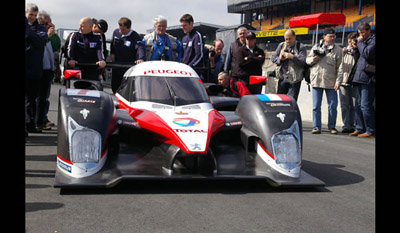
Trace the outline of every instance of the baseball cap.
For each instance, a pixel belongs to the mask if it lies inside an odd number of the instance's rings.
[[[323,33],[323,35],[331,34],[335,34],[335,30],[331,28],[326,28]]]
[[[98,19],[93,19],[95,25],[96,24],[99,28],[99,29],[105,33],[106,32],[107,32],[108,27],[108,23],[104,20],[103,19],[97,20]]]
[[[247,39],[256,39],[256,36],[254,32],[250,31],[249,31],[246,36]]]

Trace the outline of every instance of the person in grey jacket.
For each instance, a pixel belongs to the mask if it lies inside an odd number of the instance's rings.
[[[373,103],[375,95],[375,65],[376,61],[375,54],[375,35],[372,35],[370,25],[367,23],[361,23],[358,27],[358,33],[360,34],[357,45],[358,51],[355,51],[358,57],[355,74],[354,73],[353,84],[358,85],[358,93],[356,101],[355,111],[356,131],[350,134],[350,136],[367,137],[374,137],[375,133],[375,120]]]
[[[343,71],[343,79],[339,90],[339,94],[340,104],[342,116],[343,128],[342,133],[351,133],[355,131],[355,107],[357,92],[357,86],[352,85],[352,79],[354,75],[354,67],[357,61],[353,54],[353,53],[357,48],[357,39],[358,35],[357,32],[350,32],[347,37],[348,42],[348,46],[343,48],[343,59],[342,63]]]
[[[336,124],[338,99],[337,92],[343,79],[342,62],[343,53],[342,49],[334,44],[336,36],[335,35],[335,31],[331,28],[324,29],[324,31],[322,40],[317,44],[313,46],[306,59],[306,63],[310,66],[310,77],[312,89],[313,103],[313,128],[312,133],[317,134],[321,133],[321,106],[323,93],[325,90],[328,104],[328,126],[330,133],[337,134],[338,132],[335,128]]]
[[[276,77],[279,78],[278,86],[277,91],[278,94],[286,94],[291,96],[297,101],[300,89],[301,82],[303,78],[303,72],[305,64],[307,53],[306,49],[303,44],[296,40],[296,36],[294,30],[288,29],[284,34],[285,41],[280,43],[271,58],[272,62],[277,65],[276,72]]]

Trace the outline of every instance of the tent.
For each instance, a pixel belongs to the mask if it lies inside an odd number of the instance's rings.
[[[311,30],[316,30],[315,35],[316,35],[315,42],[315,44],[318,40],[318,30],[323,28],[330,27],[334,27],[338,25],[345,25],[346,20],[346,16],[344,14],[340,13],[316,13],[318,14],[313,14],[301,16],[294,17],[290,19],[289,23],[289,27],[306,27],[310,29]],[[344,34],[345,30],[343,30],[343,36],[342,40],[344,41]],[[314,35],[313,37],[313,43],[314,41]]]

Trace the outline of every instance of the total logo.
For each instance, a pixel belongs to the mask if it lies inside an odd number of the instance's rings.
[[[194,126],[200,124],[200,121],[192,118],[175,118],[173,121],[173,123],[177,125],[186,127],[190,126]]]
[[[183,129],[173,129],[175,132],[180,133],[205,133],[209,132],[205,130],[197,130],[187,129],[189,130]]]

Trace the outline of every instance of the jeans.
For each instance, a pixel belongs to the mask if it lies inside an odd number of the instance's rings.
[[[54,71],[50,70],[44,70],[43,68],[42,72],[42,76],[39,82],[39,94],[37,98],[36,99],[36,109],[37,113],[35,117],[35,123],[36,121],[38,125],[48,120],[47,114],[48,114],[50,103],[48,99],[50,95],[51,86],[51,82],[54,76]]]
[[[316,129],[321,129],[321,108],[323,93],[325,89],[328,107],[328,128],[335,128],[336,124],[337,112],[338,98],[337,93],[334,89],[316,88],[312,87],[313,107],[313,128]]]
[[[344,124],[343,129],[355,129],[355,110],[357,91],[357,86],[340,86],[339,92],[339,96],[342,115],[342,119],[343,123]]]
[[[374,99],[375,95],[375,85],[372,81],[370,84],[360,84],[358,87],[358,93],[356,101],[355,112],[356,130],[360,133],[367,133],[371,135],[375,135],[375,116],[373,104]]]

